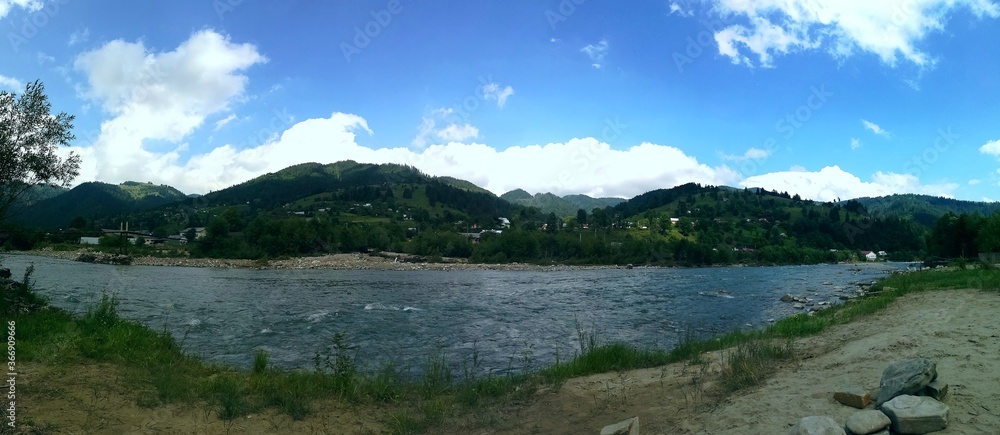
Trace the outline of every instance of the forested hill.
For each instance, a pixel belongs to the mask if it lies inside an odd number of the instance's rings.
[[[926,195],[910,194],[897,194],[888,196],[872,198],[868,197],[856,199],[874,216],[896,216],[911,219],[927,228],[933,227],[939,218],[950,212],[957,215],[966,214],[979,214],[983,216],[987,216],[1000,209],[1000,202],[982,202],[966,201]]]
[[[589,212],[595,208],[602,208],[618,204],[626,200],[619,198],[595,198],[585,195],[566,195],[561,197],[551,193],[540,193],[533,195],[521,189],[516,189],[499,196],[509,202],[527,207],[534,207],[544,214],[554,213],[560,218],[564,217],[575,216],[578,210],[582,209]]]
[[[369,204],[368,208],[407,209],[413,214],[422,213],[434,214],[436,208],[441,217],[453,215],[454,220],[470,219],[477,223],[490,225],[498,218],[509,214],[513,208],[511,204],[469,182],[448,177],[433,177],[422,173],[413,167],[393,164],[363,164],[352,161],[343,161],[331,164],[308,163],[292,166],[204,196],[193,202],[210,207],[247,205],[249,214],[280,209],[308,212],[325,209],[347,212],[359,205]]]
[[[126,182],[119,185],[97,182],[83,183],[68,191],[62,192],[57,189],[50,189],[43,192],[52,196],[28,206],[19,214],[12,217],[13,221],[29,227],[51,230],[69,228],[71,221],[79,216],[87,220],[111,216],[120,217],[127,213],[150,209],[162,205],[186,199],[184,194],[173,187],[148,183]]]

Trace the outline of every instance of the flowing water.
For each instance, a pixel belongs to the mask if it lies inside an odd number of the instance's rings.
[[[479,370],[499,372],[529,363],[539,366],[554,363],[557,351],[564,360],[579,350],[578,330],[596,332],[602,342],[616,341],[645,346],[673,347],[688,331],[702,337],[739,328],[759,327],[799,311],[778,300],[783,293],[803,294],[817,301],[839,302],[836,294],[853,292],[856,283],[868,283],[906,264],[825,265],[772,267],[657,268],[550,271],[396,271],[264,270],[98,265],[41,257],[6,255],[2,263],[19,276],[30,262],[35,265],[36,288],[56,306],[81,314],[99,301],[103,292],[118,296],[120,314],[156,329],[168,328],[186,351],[215,362],[241,367],[249,367],[255,349],[267,350],[273,363],[286,368],[314,368],[314,356],[331,344],[334,333],[345,332],[360,362],[371,369],[391,360],[403,368],[419,369],[430,356],[443,355],[454,366],[469,360],[475,348],[482,362]]]

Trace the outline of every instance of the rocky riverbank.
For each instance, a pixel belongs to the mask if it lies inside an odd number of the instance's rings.
[[[348,254],[330,254],[321,256],[303,257],[266,261],[254,260],[177,257],[131,256],[131,265],[191,267],[238,268],[259,269],[322,269],[345,270],[521,270],[544,271],[624,268],[632,266],[591,266],[541,265],[517,263],[495,264],[469,263],[462,259],[444,258],[439,262],[429,262],[422,258],[406,254],[382,252],[375,254],[352,253]],[[98,254],[88,248],[74,251],[57,251],[49,249],[18,252],[12,254],[44,256],[63,259],[103,263]]]

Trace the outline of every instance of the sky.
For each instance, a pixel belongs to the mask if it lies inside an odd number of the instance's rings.
[[[137,181],[171,185],[186,193],[206,194],[300,162],[407,163],[431,175],[465,178],[499,195],[516,188],[538,193],[628,197],[689,182],[780,190],[821,201],[914,192],[977,201],[1000,200],[1000,5],[999,0],[672,0],[623,2],[607,0],[414,1],[410,0],[295,1],[231,0],[164,1],[0,0],[0,91],[20,93],[28,82],[41,80],[55,112],[75,114],[75,141],[60,154],[77,153],[84,159],[76,183]]]

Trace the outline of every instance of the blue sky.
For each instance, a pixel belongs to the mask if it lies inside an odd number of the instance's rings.
[[[148,181],[173,185],[188,193],[205,193],[301,162],[345,160],[413,165],[428,173],[466,178],[498,194],[519,187],[532,192],[626,197],[687,182],[767,187],[822,200],[913,192],[976,200],[1000,199],[1000,78],[1000,9],[997,0],[902,0],[896,1],[736,0],[612,2],[603,0],[418,2],[410,0],[264,2],[249,0],[146,2],[58,0],[0,0],[0,90],[19,92],[28,81],[42,80],[55,109],[77,115],[73,148],[85,160],[78,181]]]

